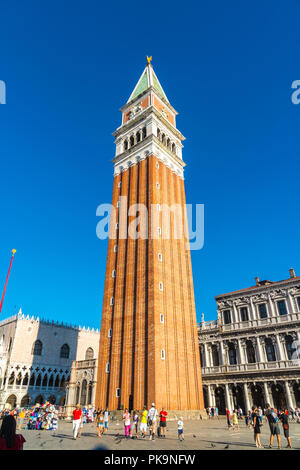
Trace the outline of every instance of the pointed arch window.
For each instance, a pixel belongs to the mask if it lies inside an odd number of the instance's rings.
[[[23,379],[22,385],[28,385],[29,378],[28,373],[26,373]]]
[[[61,347],[60,354],[60,358],[64,358],[68,359],[70,354],[70,349],[68,345],[69,344],[65,344]]]
[[[32,352],[32,354],[36,356],[40,356],[42,355],[43,345],[41,341],[40,340],[36,340],[33,345]]]
[[[8,385],[12,385],[14,384],[15,376],[14,372],[12,372],[10,376],[8,381]]]
[[[22,376],[21,372],[20,372],[17,377],[16,380],[16,385],[21,385],[22,380]]]
[[[42,379],[41,374],[39,374],[36,381],[36,386],[39,387],[41,386]]]
[[[94,352],[92,348],[90,346],[86,351],[85,356],[85,360],[92,360],[94,357]]]
[[[48,386],[51,387],[53,387],[54,382],[54,378],[53,373],[50,377]]]
[[[29,386],[34,386],[35,382],[35,374],[33,373],[30,378]]]

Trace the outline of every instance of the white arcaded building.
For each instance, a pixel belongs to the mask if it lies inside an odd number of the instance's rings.
[[[27,406],[43,402],[47,400],[57,404],[64,405],[66,401],[72,366],[74,362],[88,360],[93,362],[95,366],[98,355],[100,334],[98,330],[81,327],[77,327],[52,321],[43,320],[25,315],[20,311],[18,315],[11,317],[0,322],[0,408],[20,406]],[[84,404],[92,400],[95,392],[95,380],[92,373],[89,382],[85,383],[81,399]]]
[[[278,408],[300,406],[300,362],[299,358],[300,346],[300,277],[296,277],[295,272],[291,269],[289,278],[281,281],[261,281],[257,277],[255,286],[216,296],[218,319],[213,321],[202,321],[198,326],[205,404],[207,406],[217,406],[222,413],[226,407],[232,410],[240,405],[244,411],[250,410],[252,405],[263,406],[268,402]]]

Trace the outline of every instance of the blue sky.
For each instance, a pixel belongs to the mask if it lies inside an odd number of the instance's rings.
[[[2,290],[10,259],[10,248],[17,251],[1,318],[14,314],[21,307],[25,313],[96,327],[100,326],[107,243],[96,238],[96,209],[99,204],[111,201],[113,177],[112,159],[115,151],[112,133],[121,123],[120,108],[127,100],[144,68],[147,55],[152,55],[154,68],[172,105],[178,110],[177,126],[186,137],[183,157],[187,164],[185,175],[188,203],[205,203],[205,244],[202,250],[192,252],[192,259],[198,320],[204,311],[206,320],[216,317],[214,295],[252,285],[255,276],[273,280],[285,279],[291,266],[300,274],[299,238],[299,135],[300,107],[291,103],[291,82],[300,78],[299,43],[299,2],[251,1],[184,2],[115,2],[111,4],[95,1],[11,1],[2,5],[0,36],[1,52],[0,77],[7,85],[7,105],[0,105],[0,177],[1,183],[0,278]]]

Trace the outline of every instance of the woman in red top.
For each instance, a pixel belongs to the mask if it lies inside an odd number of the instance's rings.
[[[12,415],[8,415],[3,418],[2,424],[0,432],[0,451],[5,450],[23,450],[23,443],[26,442],[24,438],[21,434],[16,434],[16,420]]]

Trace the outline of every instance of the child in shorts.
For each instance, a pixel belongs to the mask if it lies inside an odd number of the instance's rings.
[[[178,422],[178,440],[183,441],[184,441],[184,433],[183,435],[184,428],[183,417],[180,417],[179,421]]]

